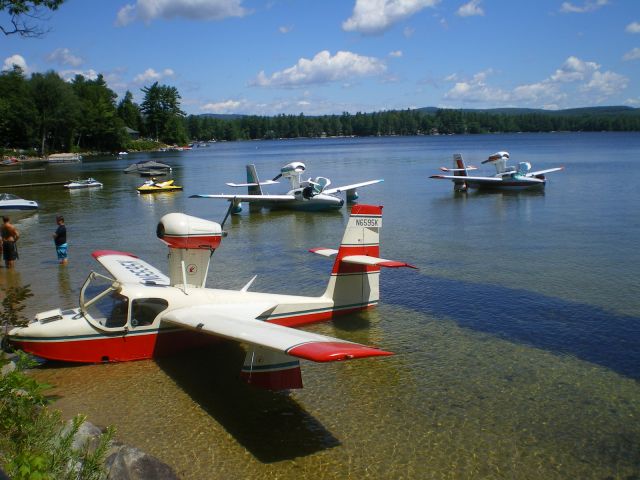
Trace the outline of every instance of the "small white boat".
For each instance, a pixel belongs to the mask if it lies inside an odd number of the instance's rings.
[[[102,187],[103,185],[102,183],[90,177],[91,178],[74,180],[64,185],[64,188],[71,189],[87,188],[98,187]]]
[[[35,201],[23,199],[14,194],[6,193],[0,193],[0,210],[34,210],[38,208],[38,203]]]

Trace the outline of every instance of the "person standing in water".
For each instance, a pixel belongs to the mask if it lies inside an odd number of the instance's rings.
[[[3,216],[3,224],[0,229],[0,233],[2,240],[2,248],[3,258],[5,262],[5,266],[12,269],[15,265],[15,260],[19,258],[16,243],[19,237],[19,233],[15,226],[11,224],[9,216]]]
[[[67,235],[66,226],[64,222],[64,218],[61,214],[56,217],[56,222],[58,226],[53,236],[57,255],[60,265],[66,265],[68,261],[67,255],[68,255]]]

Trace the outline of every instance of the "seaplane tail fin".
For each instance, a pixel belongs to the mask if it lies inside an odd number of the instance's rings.
[[[454,176],[459,177],[467,177],[468,175],[467,168],[463,159],[462,154],[457,153],[453,155],[454,172]],[[454,180],[454,191],[467,191],[467,183],[463,180]]]
[[[246,165],[247,179],[247,183],[249,184],[248,189],[248,195],[261,195],[263,194],[262,190],[255,165],[256,164],[250,164]]]
[[[382,222],[382,206],[362,205],[355,205],[352,209],[340,247],[337,251],[330,249],[313,249],[312,252],[325,256],[336,256],[328,286],[323,296],[333,299],[335,310],[350,310],[367,308],[376,305],[379,300],[379,276],[381,267],[411,267],[408,264],[379,258],[379,239]]]

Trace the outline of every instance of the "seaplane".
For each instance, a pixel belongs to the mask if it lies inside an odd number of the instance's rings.
[[[325,177],[318,177],[314,179],[302,180],[302,175],[307,168],[303,162],[292,162],[282,167],[279,173],[274,179],[260,182],[254,164],[246,165],[247,177],[247,183],[226,183],[232,187],[248,187],[248,195],[226,194],[201,194],[191,195],[190,198],[205,198],[226,199],[232,203],[231,214],[239,214],[242,210],[242,202],[250,202],[252,206],[259,208],[263,207],[273,209],[278,208],[308,211],[320,211],[342,208],[345,202],[337,193],[345,192],[347,202],[354,202],[358,197],[358,188],[382,182],[383,179],[372,180],[340,187],[328,188],[332,181]],[[290,189],[287,193],[278,195],[264,194],[261,186],[275,184],[281,177],[290,181]]]
[[[205,286],[211,257],[225,236],[221,224],[180,213],[168,213],[161,218],[156,230],[157,237],[168,246],[169,276],[131,253],[107,250],[97,250],[91,254],[111,275],[91,272],[81,288],[78,308],[56,309],[36,314],[34,319],[25,326],[12,328],[6,337],[9,345],[41,358],[69,362],[96,363],[148,359],[224,339],[237,341],[247,345],[247,354],[240,375],[249,384],[271,390],[302,388],[300,359],[318,362],[327,362],[393,355],[382,349],[292,328],[311,323],[328,320],[337,316],[375,307],[379,300],[379,278],[381,268],[415,267],[407,263],[379,258],[379,238],[382,222],[382,206],[355,205],[352,209],[339,249],[317,248],[309,251],[327,257],[336,256],[326,289],[320,297],[252,292],[248,291],[256,276],[238,290],[213,289]]]
[[[489,156],[482,164],[493,164],[496,169],[496,174],[492,176],[477,176],[469,175],[469,171],[477,170],[477,167],[466,165],[461,154],[454,154],[453,159],[454,168],[441,167],[440,170],[454,175],[433,175],[429,178],[453,180],[455,191],[466,191],[470,188],[480,189],[511,190],[544,189],[546,182],[545,174],[562,170],[565,167],[558,167],[536,171],[531,171],[532,167],[529,162],[519,162],[517,167],[507,165],[510,155],[505,151],[500,151]]]

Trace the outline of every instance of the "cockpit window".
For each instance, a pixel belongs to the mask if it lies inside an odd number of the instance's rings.
[[[168,303],[166,300],[158,298],[148,298],[144,299],[134,299],[132,302],[132,316],[131,323],[132,327],[145,326],[151,325],[159,313],[160,313],[168,307]]]

